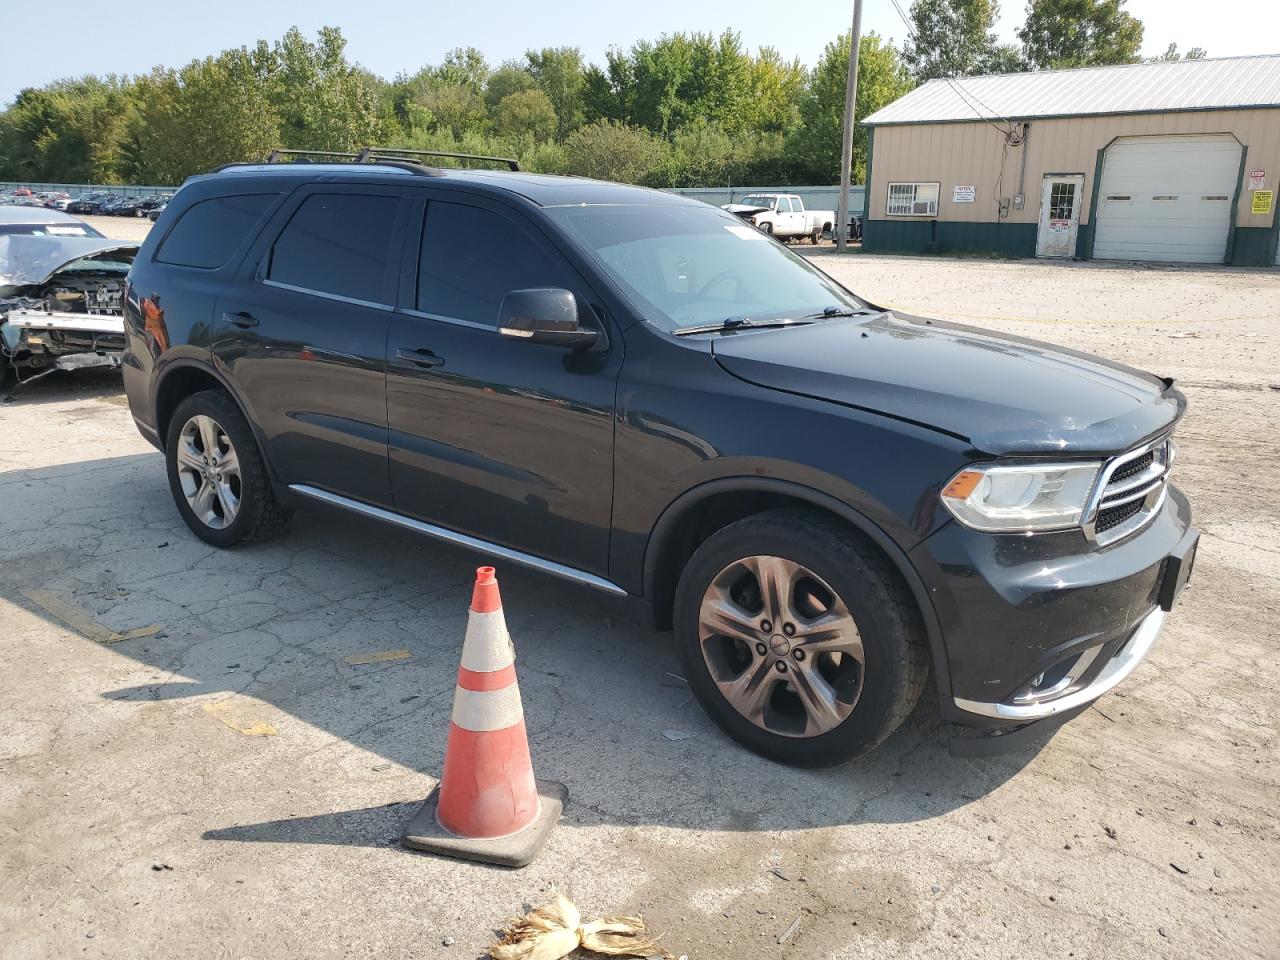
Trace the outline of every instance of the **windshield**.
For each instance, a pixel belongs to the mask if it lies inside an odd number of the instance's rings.
[[[743,198],[739,203],[744,206],[768,208],[772,209],[778,197],[763,195],[750,195]]]
[[[684,206],[595,206],[547,208],[546,212],[568,230],[631,297],[645,318],[666,331],[738,317],[755,321],[797,318],[820,313],[827,307],[856,310],[865,305],[806,261],[740,219],[708,205]]]
[[[43,222],[39,223],[0,223],[0,235],[52,236],[59,237],[88,237],[101,238],[103,235],[88,225],[71,222]]]

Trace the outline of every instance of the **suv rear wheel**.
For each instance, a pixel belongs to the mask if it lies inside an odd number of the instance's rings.
[[[190,529],[201,539],[220,548],[271,538],[283,527],[291,513],[277,503],[262,456],[247,421],[234,400],[222,390],[199,391],[179,403],[170,421],[165,451],[170,488],[179,512]]]
[[[765,512],[724,527],[701,545],[690,560],[677,587],[674,625],[690,686],[708,713],[729,735],[758,754],[786,764],[815,767],[836,764],[866,753],[890,735],[914,708],[928,675],[923,627],[915,603],[885,559],[874,547],[835,521],[804,510],[787,510]]]

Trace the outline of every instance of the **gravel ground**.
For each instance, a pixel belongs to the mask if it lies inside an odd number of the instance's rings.
[[[605,598],[510,568],[500,571],[538,773],[569,784],[571,804],[539,860],[523,872],[502,871],[407,853],[394,840],[439,771],[473,557],[351,518],[303,511],[281,541],[231,553],[208,549],[185,532],[169,499],[160,457],[136,435],[116,378],[90,371],[47,378],[0,407],[0,708],[0,917],[5,957],[477,957],[502,919],[562,888],[589,914],[641,911],[671,952],[696,958],[1015,957],[1280,957],[1280,703],[1280,512],[1270,488],[1280,410],[1280,273],[853,256],[839,260],[819,247],[815,261],[876,301],[1104,353],[1179,378],[1191,399],[1177,471],[1205,533],[1195,579],[1149,659],[1130,680],[1047,742],[995,760],[954,760],[929,704],[865,763],[822,772],[797,772],[761,761],[728,742],[689,699],[668,637],[629,623]],[[100,644],[57,621],[25,594],[43,589],[114,632],[161,624],[154,635]],[[403,648],[410,658],[351,666],[344,657]],[[135,222],[105,220],[117,235]]]

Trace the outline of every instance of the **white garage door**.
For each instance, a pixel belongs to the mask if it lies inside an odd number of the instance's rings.
[[[1230,135],[1123,137],[1106,149],[1098,200],[1093,254],[1095,258],[1171,262],[1221,263],[1225,260],[1231,213],[1231,203],[1240,175],[1241,145]]]

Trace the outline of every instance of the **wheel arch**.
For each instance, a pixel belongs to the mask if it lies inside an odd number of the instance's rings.
[[[658,627],[669,627],[676,582],[683,564],[707,535],[729,523],[780,505],[807,506],[836,517],[866,537],[889,559],[910,591],[925,626],[938,696],[945,705],[950,693],[950,672],[939,620],[926,585],[903,548],[874,520],[836,497],[792,481],[760,477],[733,477],[711,480],[689,490],[668,505],[656,522],[646,544],[643,566],[643,591]],[[700,531],[710,528],[706,536],[699,537]]]
[[[178,405],[189,396],[204,390],[219,389],[225,392],[238,407],[252,431],[268,473],[272,480],[276,479],[259,428],[237,392],[224,376],[211,366],[194,360],[177,360],[167,366],[157,379],[154,394],[155,425],[161,445],[165,445],[172,416]]]

